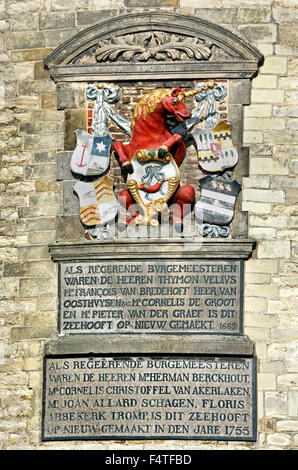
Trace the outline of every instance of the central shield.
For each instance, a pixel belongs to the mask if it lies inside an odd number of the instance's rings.
[[[130,192],[135,200],[143,210],[143,214],[138,216],[136,220],[136,224],[153,225],[158,225],[157,215],[168,213],[167,201],[171,198],[178,186],[180,181],[180,173],[177,165],[172,156],[168,151],[163,159],[158,157],[158,149],[146,149],[137,151],[131,161],[134,173],[128,174],[127,181],[127,185]]]

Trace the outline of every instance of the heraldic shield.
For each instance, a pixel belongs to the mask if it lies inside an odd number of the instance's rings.
[[[168,214],[168,207],[166,203],[174,193],[177,188],[180,181],[180,173],[177,165],[172,156],[168,151],[163,159],[158,157],[158,149],[146,149],[137,151],[131,161],[133,169],[133,173],[128,175],[127,180],[127,185],[130,192],[137,203],[143,209],[143,213],[136,218],[136,224],[153,225],[158,225],[157,214]]]
[[[226,169],[234,167],[238,161],[238,151],[233,145],[231,138],[230,125],[225,122],[221,121],[213,128],[203,128],[205,129],[197,128],[191,133],[195,141],[198,154],[199,163],[202,169],[209,172],[216,172],[223,171]]]
[[[118,212],[118,203],[113,191],[113,179],[105,175],[104,177],[92,182],[87,182],[79,181],[74,184],[73,188],[76,194],[78,195],[80,203],[80,218],[83,224],[88,227],[96,225],[100,225],[102,226],[111,221],[114,220]]]
[[[209,175],[200,179],[201,192],[199,201],[195,205],[195,210],[196,218],[201,220],[206,223],[217,225],[226,225],[233,221],[236,199],[241,187],[240,183],[234,179],[228,179],[222,176],[217,176]]]
[[[94,176],[103,174],[108,169],[110,162],[110,150],[113,139],[110,135],[96,136],[90,134],[83,130],[75,130],[77,141],[76,147],[72,155],[70,164],[71,170],[75,173],[87,176]]]

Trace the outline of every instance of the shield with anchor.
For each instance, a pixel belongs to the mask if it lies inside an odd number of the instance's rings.
[[[77,139],[77,144],[72,155],[70,164],[71,170],[75,173],[87,176],[94,176],[103,174],[108,169],[110,162],[110,150],[113,139],[110,135],[96,136],[90,134],[83,130],[76,130],[75,132]]]

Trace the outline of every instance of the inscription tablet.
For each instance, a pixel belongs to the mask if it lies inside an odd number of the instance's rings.
[[[59,261],[59,331],[65,335],[78,334],[129,333],[183,333],[214,334],[242,334],[243,260],[169,259],[126,260]]]
[[[191,356],[193,357],[82,357],[45,358],[44,365],[42,440],[95,439],[99,440],[114,439],[199,439],[256,441],[256,377],[255,358]]]

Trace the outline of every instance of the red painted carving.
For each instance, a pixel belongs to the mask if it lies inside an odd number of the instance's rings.
[[[180,166],[184,158],[186,149],[185,143],[183,138],[187,132],[182,125],[180,131],[170,131],[166,123],[168,115],[174,115],[178,121],[177,124],[183,124],[185,120],[190,118],[192,114],[186,107],[184,103],[185,95],[185,90],[180,88],[175,88],[171,90],[157,90],[143,97],[135,109],[132,125],[132,135],[131,140],[127,145],[117,141],[113,143],[113,147],[117,154],[121,165],[130,172],[134,171],[131,165],[131,160],[137,151],[145,149],[158,149],[158,157],[163,158],[167,152],[171,153],[178,167]],[[186,203],[189,206],[193,202],[195,193],[193,187],[189,185],[184,185],[177,190],[173,199],[176,205],[176,208],[172,215],[174,223],[181,223],[183,218],[183,207]],[[129,210],[134,218],[137,214],[132,206],[133,202],[131,195],[126,189],[120,193],[120,201]],[[157,188],[146,188],[147,192]]]

